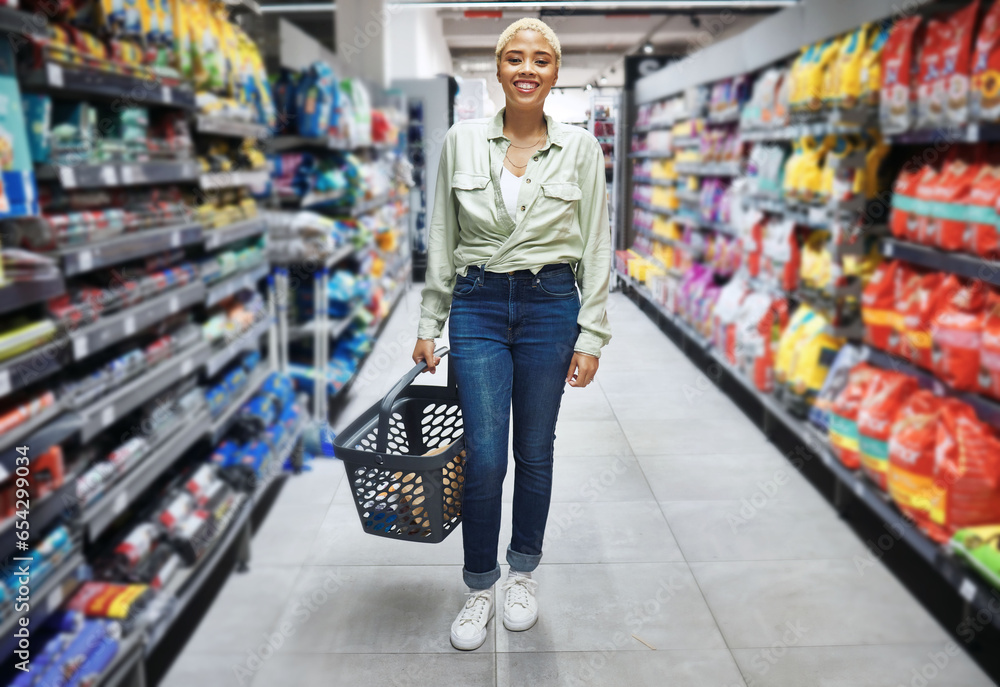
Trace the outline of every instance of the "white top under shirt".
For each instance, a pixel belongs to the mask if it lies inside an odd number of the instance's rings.
[[[516,217],[517,207],[517,199],[522,182],[522,178],[515,175],[509,171],[506,167],[502,166],[500,181],[501,190],[504,202],[509,215],[512,219]]]

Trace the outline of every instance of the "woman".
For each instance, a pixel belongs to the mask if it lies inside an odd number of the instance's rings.
[[[442,154],[429,233],[428,263],[414,362],[426,361],[431,372],[435,372],[434,340],[450,320],[451,363],[457,378],[464,421],[467,459],[463,506],[464,579],[471,592],[451,629],[451,643],[460,650],[475,650],[485,641],[487,624],[494,614],[493,585],[501,576],[497,553],[500,525],[502,486],[507,469],[509,425],[512,411],[515,472],[512,539],[505,555],[511,570],[504,584],[504,626],[511,631],[528,630],[537,620],[536,586],[530,574],[539,564],[551,493],[554,434],[564,384],[583,389],[593,381],[601,349],[611,338],[605,310],[611,261],[603,151],[593,136],[583,129],[558,123],[542,113],[545,99],[557,80],[561,57],[560,43],[551,28],[537,19],[521,19],[502,33],[496,47],[497,77],[505,93],[506,107],[491,119],[464,121],[449,129]]]

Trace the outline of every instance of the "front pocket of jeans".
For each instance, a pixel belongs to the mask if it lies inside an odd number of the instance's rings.
[[[542,293],[555,298],[570,298],[577,294],[575,281],[572,277],[567,275],[548,279],[536,278],[536,285]]]
[[[471,295],[478,283],[477,279],[468,277],[459,277],[456,280],[452,295],[461,297]]]

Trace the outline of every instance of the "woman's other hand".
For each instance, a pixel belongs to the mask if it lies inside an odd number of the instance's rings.
[[[575,352],[572,359],[567,376],[567,382],[570,386],[577,387],[585,387],[593,381],[599,366],[599,359],[593,356],[579,352]]]
[[[415,345],[412,356],[412,360],[417,364],[423,361],[427,362],[427,368],[432,374],[436,372],[436,368],[442,358],[434,355],[435,347],[435,342],[432,340],[418,339]]]

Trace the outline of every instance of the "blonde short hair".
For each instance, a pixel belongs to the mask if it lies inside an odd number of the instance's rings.
[[[561,46],[558,38],[552,28],[540,19],[532,18],[522,18],[509,25],[500,36],[497,43],[495,55],[498,68],[500,63],[502,54],[506,47],[516,34],[525,30],[532,30],[538,32],[550,45],[555,55],[555,60],[557,68],[561,66]]]

